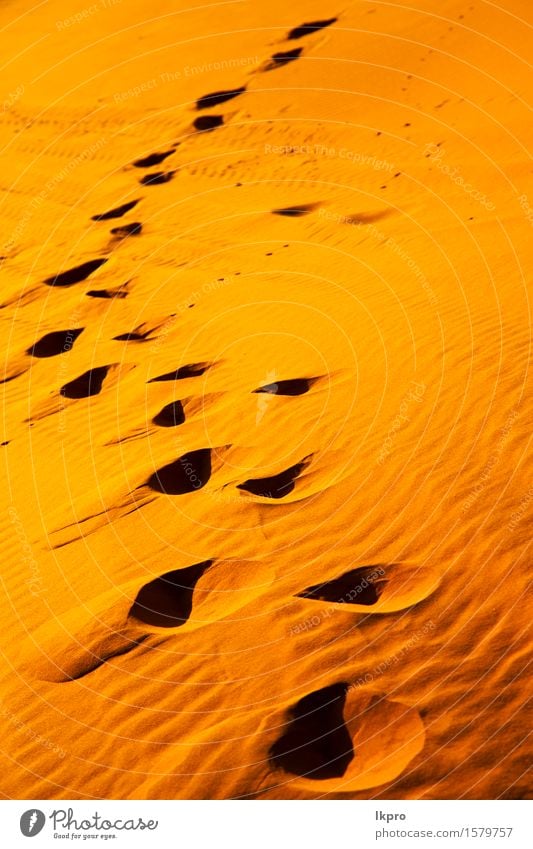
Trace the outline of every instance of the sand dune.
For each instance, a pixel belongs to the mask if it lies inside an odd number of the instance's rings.
[[[0,9],[3,51],[1,128],[4,165],[0,182],[4,405],[1,439],[5,460],[2,545],[2,793],[5,798],[531,798],[527,666],[531,643],[527,600],[532,492],[526,473],[530,435],[527,401],[531,336],[527,290],[532,220],[527,2],[401,2],[183,3],[101,0],[82,8],[61,0],[41,4],[12,0]]]

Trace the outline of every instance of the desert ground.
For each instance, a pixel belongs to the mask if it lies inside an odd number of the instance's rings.
[[[1,5],[1,183],[2,457],[1,791],[4,799],[531,799],[530,606],[532,483],[527,474],[532,413],[528,413],[533,186],[531,159],[531,6],[528,0],[393,0],[229,2],[113,0],[9,0]]]

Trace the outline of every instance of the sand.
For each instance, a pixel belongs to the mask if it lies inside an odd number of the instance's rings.
[[[529,155],[531,70],[527,0],[415,2],[229,2],[217,4],[97,0],[93,5],[15,0],[2,4],[2,225],[3,417],[1,697],[3,798],[274,798],[431,799],[530,798],[527,701],[529,536],[533,491],[526,475],[530,430],[526,404],[530,345],[528,270],[532,246],[533,192]]]

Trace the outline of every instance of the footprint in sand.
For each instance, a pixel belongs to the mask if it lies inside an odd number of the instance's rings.
[[[371,224],[384,219],[391,215],[391,211],[387,209],[375,212],[360,212],[347,215],[342,218],[342,223],[353,226],[354,225],[362,225]]]
[[[156,416],[152,420],[154,424],[163,427],[175,427],[185,422],[185,414],[182,402],[179,399],[164,406]]]
[[[224,121],[223,116],[219,115],[203,115],[196,118],[193,123],[195,129],[200,132],[207,132],[215,129],[223,125]]]
[[[162,628],[175,628],[184,625],[191,615],[193,602],[193,595],[196,584],[200,578],[212,565],[212,561],[206,561],[186,568],[170,571],[156,578],[143,586],[139,591],[128,615],[132,619],[154,626]]]
[[[269,61],[262,66],[261,71],[266,72],[282,67],[293,61],[297,60],[301,56],[303,49],[299,47],[286,51],[278,52],[272,55]]]
[[[149,488],[157,492],[168,495],[181,495],[194,492],[204,487],[211,477],[211,450],[206,448],[189,452],[183,455],[176,460],[162,467],[151,475],[145,483]]]
[[[152,424],[158,427],[168,428],[178,426],[198,415],[204,416],[211,405],[221,397],[220,392],[198,396],[191,396],[170,402],[160,409],[152,418]],[[148,429],[146,420],[127,432],[109,440],[105,444],[110,446],[145,438],[156,431]]]
[[[80,679],[125,655],[149,651],[159,646],[163,640],[178,638],[184,632],[198,629],[229,618],[264,591],[274,580],[273,572],[263,565],[243,560],[235,561],[211,559],[156,575],[144,583],[136,580],[120,585],[79,607],[49,621],[35,631],[22,647],[20,671],[28,679],[64,683]]]
[[[172,381],[195,377],[202,375],[208,369],[213,365],[212,363],[204,362],[202,363],[193,363],[184,365],[170,372],[151,378],[148,383],[167,381]]]
[[[150,331],[145,332],[139,332],[136,330],[124,333],[113,337],[113,341],[136,342],[143,342],[150,341]]]
[[[199,98],[196,102],[196,108],[200,110],[219,105],[228,101],[242,94],[246,91],[246,85],[235,89],[218,91],[217,91]]]
[[[83,332],[84,328],[71,329],[51,332],[46,334],[39,340],[27,349],[26,353],[31,356],[38,358],[46,358],[56,356],[69,351],[78,337]]]
[[[343,776],[354,756],[354,750],[351,738],[343,718],[347,687],[346,683],[336,683],[311,693],[299,700],[288,712],[286,732],[272,745],[269,754],[273,766],[287,772],[317,780],[321,780]]]
[[[111,229],[110,233],[120,239],[124,239],[133,236],[137,236],[141,234],[143,226],[141,222],[134,222],[115,227]]]
[[[338,20],[334,17],[332,18],[305,23],[290,30],[287,36],[287,40],[295,40],[330,26]]]
[[[379,564],[375,566],[363,566],[347,571],[338,577],[326,582],[311,586],[296,595],[299,597],[344,604],[354,604],[366,606],[372,606],[376,604],[381,596],[387,584],[384,567]]]
[[[71,399],[79,399],[98,395],[101,391],[105,379],[111,367],[108,365],[93,368],[87,371],[78,377],[61,387],[60,394],[64,397]]]
[[[274,574],[271,569],[256,561],[212,559],[159,575],[140,588],[128,613],[128,620],[132,623],[140,622],[144,626],[161,629],[162,634],[179,628],[178,635],[186,630],[191,631],[228,617],[265,591],[273,582]]]
[[[125,332],[113,337],[113,341],[140,342],[145,342],[157,338],[157,332],[160,328],[161,325],[150,325],[147,323],[138,324],[132,331]]]
[[[294,205],[290,207],[276,209],[272,210],[272,214],[288,217],[301,217],[310,213],[319,207],[319,203],[310,203],[306,204]]]
[[[64,399],[71,401],[77,401],[99,395],[103,389],[108,390],[117,384],[127,373],[136,368],[135,364],[122,362],[96,367],[85,372],[62,386],[57,393],[52,393],[50,397],[37,402],[32,407],[30,417],[24,421],[33,423],[64,411],[68,405]]]
[[[48,278],[44,281],[46,285],[52,286],[67,287],[76,284],[85,280],[95,271],[108,261],[105,257],[99,259],[91,260],[84,263],[71,269]]]
[[[106,212],[92,216],[92,220],[97,221],[103,221],[121,217],[136,206],[140,201],[137,199],[121,205]]]
[[[156,166],[160,164],[175,152],[176,148],[175,148],[162,152],[155,152],[143,158],[141,158],[133,162],[133,166],[139,168],[148,168]]]
[[[290,494],[294,489],[297,478],[310,462],[312,456],[308,456],[300,462],[277,474],[269,477],[253,479],[249,479],[237,485],[238,489],[245,491],[257,496],[272,499],[280,499]]]
[[[89,290],[85,294],[89,297],[100,299],[123,299],[127,297],[129,293],[127,290],[128,283],[114,289]]]
[[[322,583],[311,586],[296,595],[299,597],[335,605],[350,605],[365,612],[371,607],[373,613],[389,613],[402,610],[417,604],[430,596],[439,587],[440,577],[436,570],[428,567],[421,567],[407,563],[392,563],[356,567]]]
[[[297,378],[277,381],[276,383],[268,384],[262,386],[254,390],[253,393],[259,393],[289,396],[297,396],[307,393],[311,387],[320,378]]]
[[[158,185],[166,183],[172,180],[176,172],[174,171],[170,171],[166,172],[155,172],[144,176],[138,181],[143,185]]]
[[[280,721],[286,728],[271,746],[268,754],[273,769],[278,775],[283,774],[297,786],[310,788],[320,786],[320,792],[352,792],[380,785],[396,778],[422,749],[425,741],[424,725],[416,709],[342,681],[331,684],[306,695],[287,710],[283,716],[269,718],[268,723],[273,728]]]

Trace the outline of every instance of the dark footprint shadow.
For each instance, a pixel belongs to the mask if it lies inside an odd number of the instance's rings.
[[[157,648],[168,635],[168,629],[176,629],[188,624],[188,631],[225,619],[262,594],[274,581],[274,572],[254,561],[218,561],[210,559],[145,579],[144,586],[136,579],[112,589],[61,615],[45,622],[31,634],[21,647],[19,669],[25,679],[63,683],[83,678],[108,662],[111,667],[109,673],[113,675],[114,659],[133,654],[134,658]]]
[[[186,623],[192,612],[194,590],[197,582],[211,565],[213,561],[209,560],[189,567],[168,572],[145,585],[141,588],[127,616],[148,625],[163,628],[176,628]]]
[[[224,122],[223,116],[219,115],[203,115],[196,118],[193,123],[195,129],[200,132],[205,132],[213,130],[218,127],[222,126]]]
[[[352,740],[344,722],[343,712],[346,698],[347,684],[343,682],[334,684],[313,692],[303,698],[290,710],[287,730],[271,747],[269,755],[274,767],[295,775],[302,776],[317,780],[325,780],[343,776],[354,757]]]
[[[100,259],[91,260],[69,270],[50,277],[44,281],[46,285],[53,286],[70,286],[80,282],[86,279],[96,270],[106,263],[108,259],[102,258]]]
[[[139,201],[138,199],[133,201],[129,202],[112,209],[104,213],[92,216],[92,220],[97,221],[103,221],[115,218],[121,217],[136,206]]]
[[[176,172],[174,171],[167,172],[155,172],[144,176],[138,181],[143,185],[157,185],[166,183],[172,180]]]
[[[330,26],[338,20],[334,17],[329,19],[319,20],[303,24],[290,30],[287,36],[288,40],[295,40],[322,29]]]
[[[211,449],[200,449],[184,455],[153,473],[146,482],[147,486],[158,492],[169,495],[180,495],[194,492],[204,487],[211,477]]]
[[[126,289],[128,285],[128,282],[122,286],[112,289],[90,290],[84,294],[89,297],[100,299],[123,299],[127,297],[129,293]]]
[[[182,402],[179,399],[166,405],[153,419],[153,424],[163,427],[175,427],[185,422],[185,415]]]
[[[153,378],[148,381],[148,383],[179,380],[202,375],[211,365],[211,363],[194,363],[182,366],[175,370]]]
[[[149,334],[138,333],[134,331],[120,334],[115,337],[113,337],[113,341],[125,341],[144,342],[150,340]]]
[[[115,227],[110,230],[111,234],[119,238],[123,239],[132,236],[136,236],[141,234],[143,226],[141,222],[134,222]]]
[[[305,458],[304,460],[281,472],[274,476],[256,479],[249,479],[242,483],[237,485],[237,488],[248,492],[256,496],[276,499],[280,499],[291,493],[294,489],[296,480],[303,470],[308,464],[310,458]]]
[[[338,577],[307,588],[299,593],[299,597],[339,604],[351,604],[355,607],[369,607],[369,614],[388,614],[409,608],[425,600],[437,590],[441,582],[442,574],[437,567],[426,564],[421,565],[408,562],[391,562],[364,566],[348,571]]]
[[[28,355],[38,358],[46,358],[58,355],[71,350],[76,339],[83,332],[84,328],[73,329],[51,332],[45,335],[26,350]]]
[[[161,164],[164,160],[175,152],[175,147],[165,152],[155,152],[143,158],[141,158],[133,162],[133,166],[139,168],[149,168]]]
[[[276,209],[272,210],[272,214],[288,217],[301,217],[310,213],[316,209],[319,204],[313,203],[309,204],[296,205],[289,207]]]
[[[338,603],[349,603],[368,606],[376,605],[388,582],[384,580],[385,570],[380,564],[360,567],[347,571],[337,578],[320,584],[309,587],[296,595],[299,597]]]
[[[288,396],[297,396],[307,393],[311,387],[319,378],[296,378],[294,379],[282,380],[275,383],[264,385],[253,391],[254,394],[260,393],[281,395]]]
[[[138,325],[137,325],[130,331],[125,332],[113,337],[113,341],[130,342],[145,342],[153,340],[157,338],[157,334],[163,325],[160,323],[152,323],[144,322]]]
[[[80,399],[100,394],[101,388],[111,366],[100,366],[87,371],[75,379],[61,387],[60,391],[60,395],[72,399]]]
[[[343,217],[343,223],[351,225],[362,225],[374,223],[390,216],[391,212],[388,210],[384,210],[372,213],[360,212]]]
[[[217,91],[199,98],[196,102],[196,108],[200,110],[219,105],[228,101],[242,94],[246,91],[246,85],[235,89],[218,91]]]
[[[155,337],[151,337],[152,331],[151,329],[144,331],[140,327],[130,332],[123,333],[113,337],[113,341],[123,341],[127,342],[131,341],[136,342],[144,342],[149,341]]]
[[[270,71],[283,66],[299,58],[302,52],[303,48],[295,48],[290,50],[276,53],[271,56],[271,60],[264,65],[262,69],[264,71]]]

